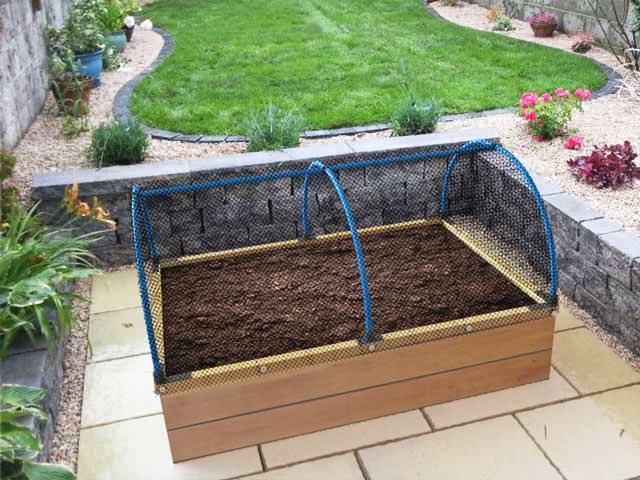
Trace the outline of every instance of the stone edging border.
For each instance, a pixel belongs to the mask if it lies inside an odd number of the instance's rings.
[[[173,50],[174,40],[171,34],[154,26],[153,31],[159,34],[163,39],[163,46],[155,60],[146,68],[135,76],[119,89],[114,98],[113,111],[115,118],[120,122],[135,118],[128,107],[135,87],[145,76],[153,72]],[[194,143],[246,142],[248,138],[238,135],[215,135],[187,134],[169,131],[152,127],[142,124],[143,130],[154,139]],[[378,124],[332,129],[312,130],[303,132],[300,137],[306,139],[314,139],[345,135],[352,135],[377,132],[389,129],[391,125],[382,123]],[[620,75],[607,65],[596,60],[592,59],[603,71],[607,77],[607,83],[592,95],[594,99],[616,92],[616,83],[621,79]],[[441,120],[446,122],[451,121],[485,117],[513,112],[515,108],[502,108],[482,111],[448,115],[443,116]],[[458,25],[440,15],[430,4],[425,4],[426,10],[439,20]]]

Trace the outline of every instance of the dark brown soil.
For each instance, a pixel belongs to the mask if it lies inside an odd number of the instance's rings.
[[[359,279],[352,242],[350,238],[323,242],[313,241],[296,248],[242,256],[162,269],[162,289],[166,374],[171,375],[359,338],[363,335],[363,312]],[[532,300],[440,224],[413,228],[366,235],[361,238],[365,257],[373,308],[373,318],[379,334],[532,304]]]

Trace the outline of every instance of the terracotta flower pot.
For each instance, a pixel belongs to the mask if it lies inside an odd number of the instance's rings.
[[[79,85],[75,83],[71,83],[64,79],[59,79],[52,82],[51,91],[62,114],[73,109],[75,103],[79,100],[83,102],[80,106],[79,114],[84,115],[88,114],[88,107],[93,87],[93,79],[87,76],[83,78],[83,83]]]
[[[557,23],[553,22],[554,23],[539,23],[530,25],[535,37],[541,37],[543,38],[548,37],[552,37],[553,33],[557,27]]]

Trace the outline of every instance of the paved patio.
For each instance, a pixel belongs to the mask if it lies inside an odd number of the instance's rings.
[[[78,480],[218,480],[242,477],[258,480],[392,480],[399,479],[618,480],[640,480],[640,374],[634,371],[567,311],[562,311],[557,319],[551,379],[542,382],[443,404],[177,464],[172,464],[159,400],[153,393],[152,371],[134,270],[125,270],[94,279],[89,337],[94,352],[86,371],[78,472]]]

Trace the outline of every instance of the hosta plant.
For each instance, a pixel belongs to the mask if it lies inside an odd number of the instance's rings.
[[[41,421],[46,421],[47,417],[40,407],[45,395],[45,391],[38,388],[7,384],[0,386],[0,471],[2,479],[29,480],[72,480],[76,477],[71,470],[64,466],[38,462],[34,461],[42,447],[40,443],[31,430],[23,423],[26,418],[33,417]]]
[[[598,188],[614,187],[630,183],[636,178],[640,178],[640,168],[634,162],[637,156],[628,140],[622,144],[595,146],[593,151],[588,155],[577,157],[568,161],[568,165],[576,177]]]
[[[568,123],[571,119],[574,112],[582,110],[582,102],[587,101],[591,96],[591,92],[586,89],[577,89],[572,93],[568,90],[561,87],[556,90],[554,95],[547,92],[540,95],[534,92],[527,92],[523,93],[520,100],[521,113],[535,139],[540,141],[557,137],[568,133]]]

